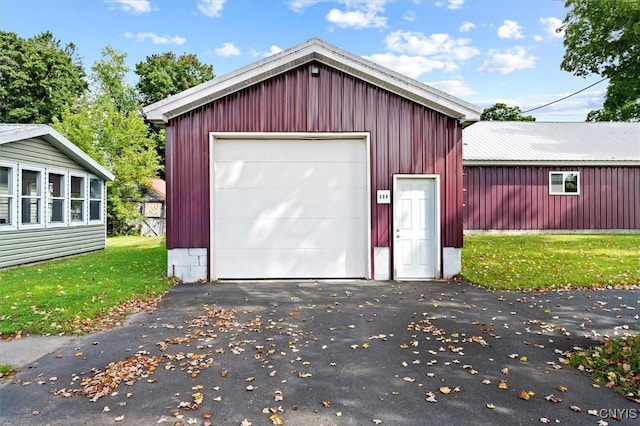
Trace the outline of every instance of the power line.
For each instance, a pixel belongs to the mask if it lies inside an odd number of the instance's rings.
[[[522,111],[522,114],[526,113],[543,108],[556,103],[564,100],[571,97],[592,87],[602,82],[607,79],[609,77],[605,77],[600,80],[586,87],[571,94],[543,105],[524,111]]]

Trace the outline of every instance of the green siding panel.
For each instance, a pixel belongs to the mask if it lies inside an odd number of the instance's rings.
[[[13,231],[0,231],[0,268],[24,264],[105,249],[106,244],[105,225],[95,225],[93,226],[82,226],[39,229],[25,229]]]
[[[37,139],[27,139],[0,145],[0,157],[3,161],[21,163],[19,164],[64,169],[73,171],[86,172],[84,168],[46,141]]]

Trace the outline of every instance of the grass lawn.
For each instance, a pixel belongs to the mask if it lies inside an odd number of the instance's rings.
[[[543,235],[477,235],[465,236],[462,254],[462,279],[487,288],[507,290],[522,290],[572,288],[600,288],[608,286],[627,286],[640,285],[640,234],[573,235],[559,234],[547,234]]]
[[[62,334],[82,334],[121,318],[127,313],[144,308],[147,303],[163,293],[174,284],[166,278],[166,249],[162,238],[126,237],[108,238],[106,250],[62,260],[53,261],[30,266],[0,271],[0,287],[2,291],[0,298],[0,336],[7,337],[21,333],[45,335]]]

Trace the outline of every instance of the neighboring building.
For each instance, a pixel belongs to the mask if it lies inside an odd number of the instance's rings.
[[[463,130],[466,209],[465,230],[534,231],[562,230],[567,231],[640,231],[640,123],[622,122],[597,122],[563,123],[482,121]]]
[[[0,124],[0,267],[12,266],[104,249],[106,242],[106,180],[113,180],[114,176],[71,142],[47,125],[11,124]]]
[[[142,202],[139,203],[139,211],[145,217],[141,220],[140,227],[140,234],[143,236],[156,236],[165,235],[166,231],[165,198],[166,200],[166,183],[163,179],[153,178],[151,181],[151,186],[145,190],[142,196]]]
[[[314,38],[297,46],[143,108],[148,120],[166,126],[167,229],[168,273],[186,281],[226,279],[312,278],[419,279],[450,277],[460,271],[463,234],[462,153],[462,127],[479,119],[481,109],[475,106]]]

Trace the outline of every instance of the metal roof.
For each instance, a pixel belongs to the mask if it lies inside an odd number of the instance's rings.
[[[143,108],[144,113],[148,120],[159,124],[166,123],[171,119],[206,104],[309,62],[316,61],[330,66],[437,111],[466,123],[479,121],[482,109],[474,105],[387,68],[338,48],[319,39],[314,38],[296,46],[194,87]]]
[[[640,123],[636,122],[529,122],[481,121],[465,128],[463,132],[463,159],[465,165],[510,164],[518,165],[527,164],[624,165],[640,165]]]
[[[114,180],[114,175],[66,138],[49,126],[42,124],[10,124],[0,123],[0,145],[4,144],[32,138],[37,138],[45,140],[54,146],[66,155],[84,167],[92,173],[106,180]]]

